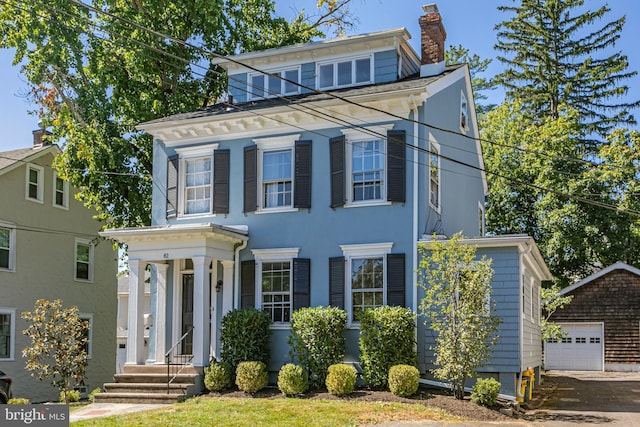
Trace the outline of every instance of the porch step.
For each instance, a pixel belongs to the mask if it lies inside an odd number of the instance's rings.
[[[184,395],[168,394],[144,393],[103,393],[95,394],[94,403],[122,403],[155,404],[167,404],[176,403],[184,400],[188,397]]]
[[[147,393],[180,395],[185,396],[194,394],[194,385],[185,383],[171,383],[168,388],[165,380],[165,383],[105,383],[103,387],[105,393],[136,393],[143,394]]]
[[[120,383],[163,383],[166,387],[167,379],[167,372],[163,374],[156,374],[152,373],[146,374],[128,374],[126,373],[114,375],[115,382]],[[173,383],[194,383],[198,375],[196,374],[184,374],[180,373],[174,380]]]

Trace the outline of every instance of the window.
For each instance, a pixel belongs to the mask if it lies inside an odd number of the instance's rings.
[[[54,185],[53,190],[53,202],[54,206],[62,208],[68,208],[69,183],[58,176],[56,171],[53,171],[53,181]]]
[[[580,344],[586,344],[586,337],[576,337],[575,342],[575,343]]]
[[[299,68],[293,68],[279,71],[268,72],[273,75],[267,75],[263,73],[258,73],[250,74],[248,79],[249,83],[249,89],[248,91],[250,99],[259,99],[297,94],[300,92],[300,87]]]
[[[167,191],[168,195],[167,206],[168,212],[173,205],[174,200],[169,200],[169,191],[175,185],[179,186],[178,215],[198,215],[211,214],[213,211],[215,188],[214,162],[216,158],[214,153],[219,144],[210,144],[193,148],[182,148],[176,149],[179,159],[173,157],[168,166],[168,175],[172,174],[173,179],[167,181]],[[228,172],[228,165],[224,167],[225,162],[215,165]],[[224,177],[223,181],[228,185],[228,177]],[[175,200],[174,190],[171,194]],[[228,162],[228,156],[223,159]],[[226,199],[226,195],[222,199]]]
[[[460,112],[460,127],[462,131],[464,131],[468,130],[468,119],[469,115],[468,110],[468,104],[465,95],[461,91]]]
[[[590,344],[599,344],[600,342],[600,337],[590,337]]]
[[[0,308],[0,360],[5,359],[14,359],[14,346],[15,336],[14,332],[15,318],[15,309]]]
[[[212,192],[212,160],[210,156],[205,158],[189,159],[185,160],[185,200],[184,213],[188,215],[206,213],[210,212]]]
[[[572,338],[570,337],[565,337],[561,339],[562,344],[563,343],[566,343],[571,344],[572,342]]]
[[[79,316],[80,320],[86,321],[89,327],[84,336],[86,339],[85,350],[87,353],[87,359],[92,359],[92,333],[93,315],[89,314],[80,314]]]
[[[439,212],[440,210],[440,164],[439,145],[432,141],[430,145],[429,164],[429,201],[432,208]]]
[[[80,239],[76,239],[75,248],[75,279],[83,281],[93,281],[93,244],[88,240]]]
[[[43,201],[43,175],[44,169],[40,166],[33,165],[29,164],[26,169],[27,173],[26,178],[26,199],[42,203]]]
[[[262,191],[263,195],[262,204],[262,208],[292,207],[292,150],[289,149],[264,152],[262,158]]]
[[[6,270],[13,271],[14,269],[15,239],[15,227],[5,224],[0,223],[0,270]]]
[[[374,200],[382,200],[384,193],[384,140],[372,140],[370,141],[359,141],[351,143],[351,177],[352,187],[351,201],[356,202]]]
[[[333,88],[344,87],[372,83],[371,73],[372,65],[371,66],[372,56],[358,58],[320,64],[319,63],[317,71],[318,81],[318,88],[322,90]]]
[[[558,343],[557,339],[555,338],[549,338],[547,341],[547,343]]]

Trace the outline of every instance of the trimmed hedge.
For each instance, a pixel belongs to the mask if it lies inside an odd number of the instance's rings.
[[[502,384],[493,378],[489,378],[485,379],[479,378],[472,389],[471,396],[471,401],[486,407],[491,407],[496,405],[499,392]]]
[[[308,371],[310,385],[315,388],[323,387],[329,366],[342,362],[345,354],[345,339],[343,334],[347,321],[347,312],[335,307],[320,307],[302,308],[293,312],[291,318],[291,334],[288,339],[291,349],[289,353],[292,360],[298,360],[299,364]]]
[[[247,361],[239,363],[236,372],[236,384],[240,390],[249,393],[254,393],[265,387],[268,383],[268,373],[266,369],[266,365],[262,362],[258,361]]]
[[[355,368],[353,366],[340,363],[329,366],[326,381],[326,386],[329,393],[338,396],[345,396],[351,394],[354,390],[357,377]]]
[[[395,365],[405,364],[413,366],[417,366],[417,356],[415,346],[415,314],[408,308],[385,306],[366,310],[361,320],[360,327],[360,358],[364,379],[372,389],[383,389],[387,387],[390,368]]]
[[[419,372],[416,367],[408,365],[395,365],[390,368],[388,382],[389,388],[392,394],[401,397],[409,397],[416,393],[419,387]]]
[[[277,384],[281,392],[287,396],[295,396],[304,393],[308,388],[308,376],[306,371],[303,367],[289,363],[282,366],[279,372]]]
[[[231,387],[232,383],[232,370],[231,365],[225,362],[212,362],[205,370],[204,384],[208,390],[216,392],[224,390]]]
[[[236,370],[239,364],[244,361],[262,361],[265,365],[269,363],[270,353],[270,328],[271,320],[269,315],[265,312],[252,308],[232,310],[222,318],[222,323],[220,340],[222,348],[221,353],[221,357],[223,361],[231,365],[232,373]]]

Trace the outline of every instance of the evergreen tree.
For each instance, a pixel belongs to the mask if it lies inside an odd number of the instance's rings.
[[[479,55],[470,53],[469,49],[465,48],[461,45],[456,46],[450,46],[445,53],[445,60],[447,65],[465,63],[468,65],[473,91],[475,107],[478,115],[486,113],[497,106],[494,104],[485,105],[482,103],[489,98],[485,92],[496,89],[496,85],[493,80],[480,76],[485,73],[492,60],[490,59],[482,59]]]
[[[599,21],[604,20],[611,9],[605,5],[593,11],[584,7],[584,0],[512,0],[518,5],[498,7],[500,11],[514,14],[511,18],[496,26],[498,40],[495,48],[503,54],[497,57],[506,67],[505,71],[496,76],[496,83],[504,86],[508,100],[521,99],[526,112],[532,117],[545,117],[558,118],[560,105],[565,104],[578,112],[586,138],[605,137],[614,127],[635,124],[635,120],[628,110],[640,106],[640,101],[625,102],[620,100],[628,91],[625,81],[636,75],[637,71],[628,71],[627,57],[620,52],[608,53],[615,45],[625,22],[625,16],[600,26]]]

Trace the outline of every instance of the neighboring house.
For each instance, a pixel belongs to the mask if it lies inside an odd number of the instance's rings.
[[[116,364],[116,373],[122,373],[123,367],[126,361],[126,345],[128,333],[129,278],[129,274],[123,274],[118,277],[117,287],[118,285],[117,312],[117,341]],[[144,310],[144,340],[145,352],[147,351],[149,338],[149,328],[151,327],[153,319],[149,311],[150,303],[150,285],[147,274],[147,279],[144,286],[144,302],[143,306]]]
[[[545,369],[612,371],[640,371],[640,269],[633,267],[622,262],[618,262],[574,284],[561,290],[560,295],[573,297],[570,303],[550,316],[550,320],[561,325],[568,335],[560,340],[552,340],[545,343]]]
[[[116,254],[112,248],[112,243],[101,239],[98,234],[102,225],[91,217],[95,214],[74,198],[75,190],[67,182],[60,179],[51,165],[60,148],[45,141],[46,130],[36,130],[33,147],[0,153],[0,191],[2,195],[0,206],[0,365],[5,373],[13,378],[12,390],[15,397],[25,397],[34,402],[59,399],[58,391],[48,383],[37,381],[25,368],[26,361],[22,356],[22,351],[31,341],[22,332],[28,325],[20,316],[24,311],[33,311],[36,300],[43,298],[49,300],[61,299],[65,308],[77,306],[82,317],[89,320],[89,360],[85,385],[88,390],[99,387],[113,375],[115,363],[114,349],[116,342],[114,333],[116,310]]]
[[[459,231],[468,236],[484,235],[484,200],[487,191],[469,73],[467,65],[444,66],[444,31],[436,5],[429,5],[421,19],[421,58],[409,44],[410,34],[402,28],[214,59],[214,63],[228,71],[230,101],[139,125],[154,137],[154,179],[151,227],[108,230],[101,234],[127,244],[130,270],[129,326],[125,367],[164,362],[166,351],[174,346],[193,356],[192,365],[199,371],[220,354],[220,319],[233,308],[252,307],[267,311],[273,320],[271,371],[275,372],[289,360],[287,339],[291,312],[301,307],[334,305],[348,311],[347,361],[358,361],[359,317],[365,308],[397,304],[417,310],[419,304],[415,271],[418,267],[418,241],[434,233],[450,236]],[[505,315],[504,333],[510,335],[498,357],[510,360],[494,362],[494,372],[508,367],[503,392],[514,396],[515,376],[524,365],[541,366],[539,350],[532,359],[523,356],[529,346],[522,343],[526,312],[519,316],[521,287],[534,285],[535,292],[526,291],[525,302],[535,299],[533,307],[539,307],[539,280],[549,275],[540,258],[526,253],[536,246],[530,238],[518,237],[493,240],[480,238],[477,243],[494,242],[494,265],[508,272],[495,278],[511,299],[499,301],[499,315]],[[150,351],[144,350],[144,269],[151,264],[151,306]],[[420,349],[423,369],[427,364],[423,345]],[[194,333],[181,342],[179,338],[193,328]],[[534,320],[539,345],[539,317]],[[533,274],[525,264],[531,260]]]

